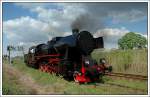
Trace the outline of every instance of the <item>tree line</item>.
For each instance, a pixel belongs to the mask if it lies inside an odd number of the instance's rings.
[[[123,50],[128,49],[138,49],[147,48],[147,42],[148,44],[146,37],[143,36],[134,32],[130,32],[126,34],[122,37],[122,38],[118,40],[118,45],[120,49],[125,49]]]

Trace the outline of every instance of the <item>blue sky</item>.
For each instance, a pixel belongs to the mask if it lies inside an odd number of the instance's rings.
[[[111,22],[109,20],[107,24],[109,28],[110,27],[116,28],[117,26],[117,28],[124,27],[128,29],[129,31],[142,33],[145,34],[147,34],[147,29],[148,31],[147,26],[148,22],[147,24],[147,18],[145,18],[141,21],[135,22],[128,23],[130,22],[120,23],[114,24]]]
[[[22,44],[27,45],[26,48],[34,44],[40,43],[41,42],[45,42],[55,36],[62,36],[69,35],[71,32],[70,24],[77,19],[80,15],[85,14],[87,14],[91,17],[87,19],[96,20],[98,21],[94,22],[89,20],[89,24],[93,24],[94,23],[95,25],[90,26],[91,28],[87,28],[85,25],[83,29],[92,29],[94,30],[90,30],[99,33],[94,35],[98,35],[103,32],[103,35],[107,35],[106,41],[106,48],[117,48],[117,39],[118,39],[126,33],[131,31],[134,32],[140,33],[145,36],[147,35],[147,3],[98,3],[94,4],[86,3],[77,3],[79,4],[73,3],[21,3],[3,3],[3,37],[3,48],[6,49],[6,46],[9,44],[17,45]],[[98,30],[93,28],[94,27],[99,25],[99,29],[97,26]],[[108,38],[110,35],[110,39]],[[116,40],[114,39],[112,38],[116,38]],[[4,52],[6,52],[5,49]]]
[[[14,5],[16,4],[10,3],[3,3],[3,21],[6,21],[12,19],[18,18],[22,16],[28,16],[35,17],[36,15],[28,10],[28,9],[23,8],[19,6]]]

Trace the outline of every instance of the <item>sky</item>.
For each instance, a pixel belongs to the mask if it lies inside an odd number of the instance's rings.
[[[147,13],[148,15],[147,10],[148,6],[147,3],[138,2],[120,3],[115,2],[113,3],[108,2],[106,3],[101,2],[99,3],[30,3],[16,3],[6,2],[2,4],[3,12],[2,10],[3,30],[3,52],[5,55],[7,45],[16,45],[14,46],[23,45],[27,53],[28,48],[31,46],[41,43],[45,43],[53,37],[58,36],[64,36],[71,35],[72,31],[71,33],[72,28],[74,28],[78,27],[80,31],[87,30],[91,32],[94,36],[94,37],[98,37],[103,36],[104,38],[104,47],[107,49],[114,48],[118,48],[117,41],[124,35],[129,32],[135,32],[147,37]]]

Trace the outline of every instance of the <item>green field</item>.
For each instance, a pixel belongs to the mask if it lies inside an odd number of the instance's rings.
[[[92,54],[93,58],[97,60],[98,62],[100,58],[104,58],[106,59],[108,64],[112,65],[113,69],[113,72],[119,72],[132,74],[143,75],[147,75],[148,71],[148,51],[147,49],[131,50],[104,50],[99,49],[95,50]]]
[[[73,81],[69,81],[65,80],[60,76],[55,76],[55,74],[52,74],[44,73],[38,70],[31,68],[28,67],[24,64],[22,59],[20,58],[15,58],[14,61],[13,65],[9,65],[7,61],[3,61],[3,77],[2,82],[3,80],[2,87],[2,94],[4,95],[23,94],[21,95],[28,94],[30,95],[35,94],[67,94],[65,95],[72,94],[77,94],[81,95],[86,94],[108,95],[131,94],[131,95],[134,94],[134,95],[139,94],[147,94],[147,85],[148,85],[147,81],[130,80],[120,79],[113,79],[105,76],[103,79],[104,83],[99,83],[99,85],[94,85],[97,83],[83,84],[79,85]],[[119,84],[120,85],[124,85],[130,87],[135,89],[126,88],[117,86]],[[106,83],[110,83],[117,84],[117,85],[111,85]]]

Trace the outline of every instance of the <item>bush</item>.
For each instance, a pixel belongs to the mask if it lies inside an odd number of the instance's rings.
[[[106,58],[107,62],[113,66],[113,71],[115,72],[119,72],[130,73],[134,74],[147,75],[148,70],[147,68],[148,60],[147,49],[133,50],[112,50],[108,51],[104,50],[103,51],[98,49],[96,50],[92,53],[93,58],[97,60],[98,62],[100,58]]]

